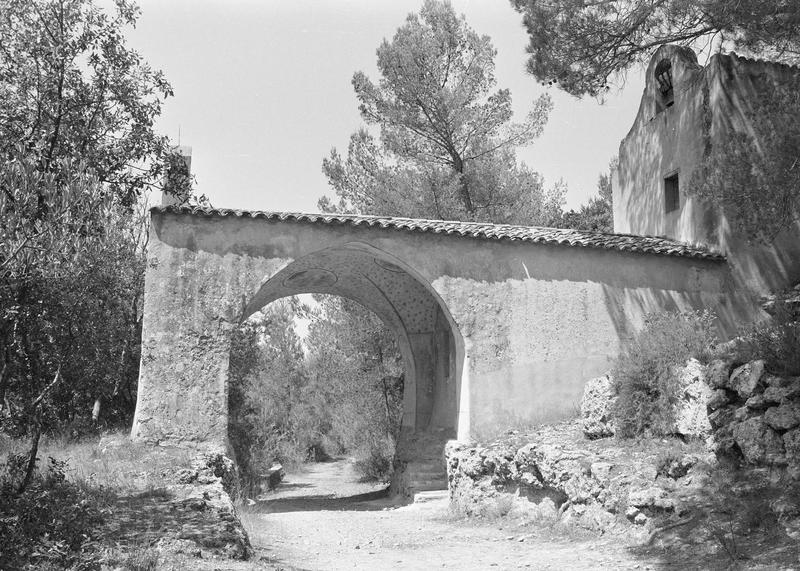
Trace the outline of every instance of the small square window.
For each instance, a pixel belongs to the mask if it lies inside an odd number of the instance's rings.
[[[665,213],[669,213],[678,210],[680,207],[679,180],[678,174],[676,173],[669,176],[664,179],[664,189],[665,209]]]

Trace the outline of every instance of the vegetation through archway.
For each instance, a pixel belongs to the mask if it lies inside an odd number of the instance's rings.
[[[345,455],[352,457],[357,470],[367,479],[388,481],[392,473],[394,457],[402,419],[404,368],[395,335],[374,313],[352,300],[331,295],[280,298],[253,315],[234,334],[231,355],[229,385],[229,438],[237,457],[245,487],[254,492],[262,483],[263,475],[276,463],[290,466]]]

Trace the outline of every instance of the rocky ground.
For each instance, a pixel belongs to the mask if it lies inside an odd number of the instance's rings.
[[[583,434],[583,422],[578,421],[543,427],[530,433],[512,432],[487,445],[474,446],[452,443],[447,450],[452,503],[465,513],[479,516],[497,510],[499,506],[516,519],[542,525],[549,521],[553,530],[569,533],[568,529],[582,529],[629,543],[628,554],[656,559],[658,567],[684,569],[800,569],[800,488],[793,488],[768,469],[756,468],[737,469],[719,463],[701,440],[687,443],[679,439],[622,440],[614,438],[589,440]]]

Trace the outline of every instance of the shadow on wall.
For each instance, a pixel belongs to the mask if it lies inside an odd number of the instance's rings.
[[[727,340],[737,335],[743,325],[752,323],[764,318],[766,314],[760,310],[751,293],[743,291],[721,292],[717,294],[697,291],[664,290],[652,289],[620,289],[603,286],[606,307],[621,341],[629,339],[642,327],[645,316],[650,313],[663,312],[710,311],[715,315],[718,336],[723,340]]]
[[[726,240],[732,270],[746,286],[762,295],[781,290],[794,285],[800,281],[800,231],[800,220],[781,233],[771,243],[759,244],[748,244],[744,239],[735,237],[730,231],[726,229]]]

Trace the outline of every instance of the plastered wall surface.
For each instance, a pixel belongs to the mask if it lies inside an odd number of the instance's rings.
[[[756,85],[781,85],[790,77],[798,77],[800,69],[767,62],[749,60],[732,55],[716,55],[702,68],[691,50],[674,46],[664,46],[657,51],[648,67],[646,84],[639,110],[629,133],[620,145],[618,169],[613,174],[614,232],[670,237],[683,242],[706,245],[726,254],[737,287],[759,296],[800,282],[800,223],[786,230],[770,244],[751,244],[735,232],[722,212],[692,195],[693,179],[711,147],[722,144],[734,131],[754,134],[752,110],[757,97]],[[674,90],[674,105],[664,108],[655,77],[655,68],[662,59],[671,61]],[[681,189],[679,210],[669,213],[664,210],[664,178],[678,172]]]
[[[471,433],[572,415],[586,379],[604,372],[621,342],[637,328],[647,312],[665,309],[713,309],[719,314],[722,332],[732,332],[736,324],[755,318],[754,299],[735,290],[726,262],[591,248],[524,243],[370,227],[154,212],[146,280],[141,377],[133,437],[154,442],[192,444],[224,442],[227,422],[227,374],[230,332],[247,316],[279,297],[301,293],[331,293],[350,297],[376,312],[397,334],[406,367],[404,428],[419,431],[446,427],[464,439]]]

